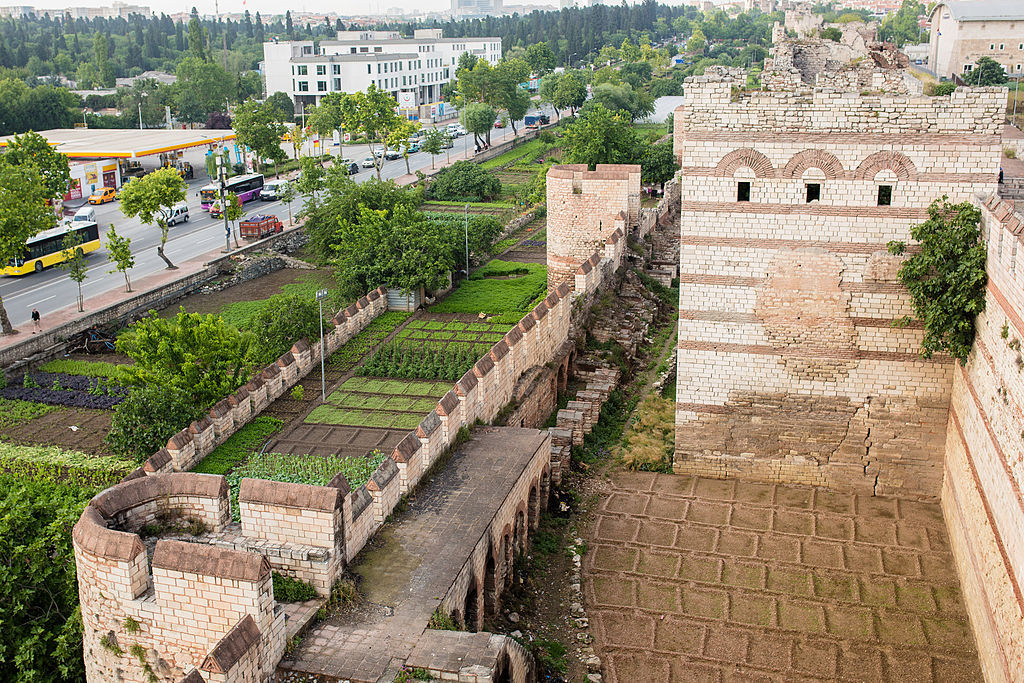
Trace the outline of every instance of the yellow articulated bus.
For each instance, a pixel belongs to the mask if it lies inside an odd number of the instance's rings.
[[[22,255],[11,260],[2,271],[2,275],[22,275],[32,272],[41,272],[44,268],[63,262],[62,244],[66,234],[70,232],[77,233],[80,243],[78,248],[83,254],[97,250],[101,247],[97,222],[84,222],[80,221],[40,232],[28,240]]]

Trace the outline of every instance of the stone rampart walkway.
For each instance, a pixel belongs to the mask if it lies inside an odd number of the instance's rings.
[[[309,680],[296,675],[300,672],[351,681],[377,681],[388,669],[395,670],[410,656],[427,627],[429,621],[508,497],[516,493],[522,475],[536,458],[547,458],[546,433],[530,429],[479,428],[471,441],[459,448],[444,468],[418,493],[400,522],[379,531],[372,546],[367,547],[350,570],[360,577],[358,589],[368,603],[356,619],[341,617],[313,627],[293,657],[282,662],[278,669],[290,673],[285,680]],[[434,657],[447,660],[444,652],[435,652]]]
[[[611,683],[637,683],[641,681],[828,680],[875,681],[982,681],[940,508],[937,504],[824,491],[810,488],[643,473],[616,473],[598,511],[585,563],[585,591],[593,634]]]

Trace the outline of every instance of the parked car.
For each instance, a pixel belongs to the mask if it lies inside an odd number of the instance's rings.
[[[503,118],[498,118],[494,123],[494,128],[498,129],[505,128],[508,122]]]
[[[167,225],[171,226],[181,222],[187,223],[189,220],[189,210],[187,204],[184,202],[180,202],[172,207],[167,219]]]
[[[459,137],[467,135],[467,130],[460,124],[454,123],[447,126],[447,130],[449,134],[454,137]]]
[[[376,162],[374,156],[367,156],[362,160],[361,164],[362,168],[375,168]]]
[[[337,163],[343,168],[347,168],[348,175],[353,175],[357,174],[360,170],[360,166],[351,159],[342,159]]]
[[[420,151],[420,142],[411,138],[407,142],[406,146],[410,154],[411,153],[416,153]]]
[[[279,199],[289,185],[288,181],[284,180],[276,180],[274,181],[265,182],[261,191],[260,192],[260,199],[263,201],[273,201]]]
[[[450,149],[455,147],[453,136],[449,135],[442,139],[441,147],[444,149]]]
[[[91,206],[83,206],[76,211],[71,220],[73,223],[96,222],[96,210]]]
[[[384,153],[384,158],[387,160],[394,160],[398,159],[402,157],[402,151],[398,149],[392,148],[388,148]]]
[[[88,200],[89,204],[102,204],[116,200],[116,190],[111,187],[101,187],[103,188],[98,188],[89,196]]]

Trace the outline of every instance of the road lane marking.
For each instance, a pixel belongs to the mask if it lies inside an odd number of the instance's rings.
[[[56,295],[52,295],[48,297],[34,303],[28,305],[35,307],[45,302],[56,298]]]

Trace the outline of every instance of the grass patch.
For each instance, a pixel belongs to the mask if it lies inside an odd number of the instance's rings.
[[[546,296],[547,279],[546,266],[542,264],[530,264],[492,260],[461,285],[443,301],[431,307],[431,311],[437,313],[483,313],[491,315],[514,313],[518,314],[517,321],[530,310],[536,301]],[[493,279],[511,275],[521,275],[513,279]]]
[[[625,433],[617,450],[617,456],[628,469],[644,471],[671,472],[672,458],[674,450],[675,418],[675,402],[657,395],[649,395],[637,408],[629,431]]]
[[[293,295],[302,298],[314,299],[316,290],[326,288],[333,293],[325,303],[324,310],[338,310],[343,303],[337,295],[336,290],[336,284],[328,273],[309,273],[296,282],[281,285],[279,295],[289,296]],[[223,307],[219,315],[227,323],[239,329],[248,329],[252,321],[266,307],[272,296],[268,298],[230,303]]]
[[[0,431],[6,431],[31,420],[56,410],[57,406],[49,405],[26,400],[0,398]]]
[[[282,420],[267,416],[259,416],[241,428],[207,456],[193,468],[193,472],[224,475],[255,452],[264,442],[279,431],[284,424]]]
[[[275,600],[279,602],[303,602],[316,598],[317,594],[315,588],[307,582],[281,574],[275,571],[272,575],[273,588]]]
[[[51,373],[60,373],[92,377],[100,377],[117,382],[122,375],[125,366],[101,361],[91,361],[68,359],[56,359],[48,362],[39,367],[40,371]]]

